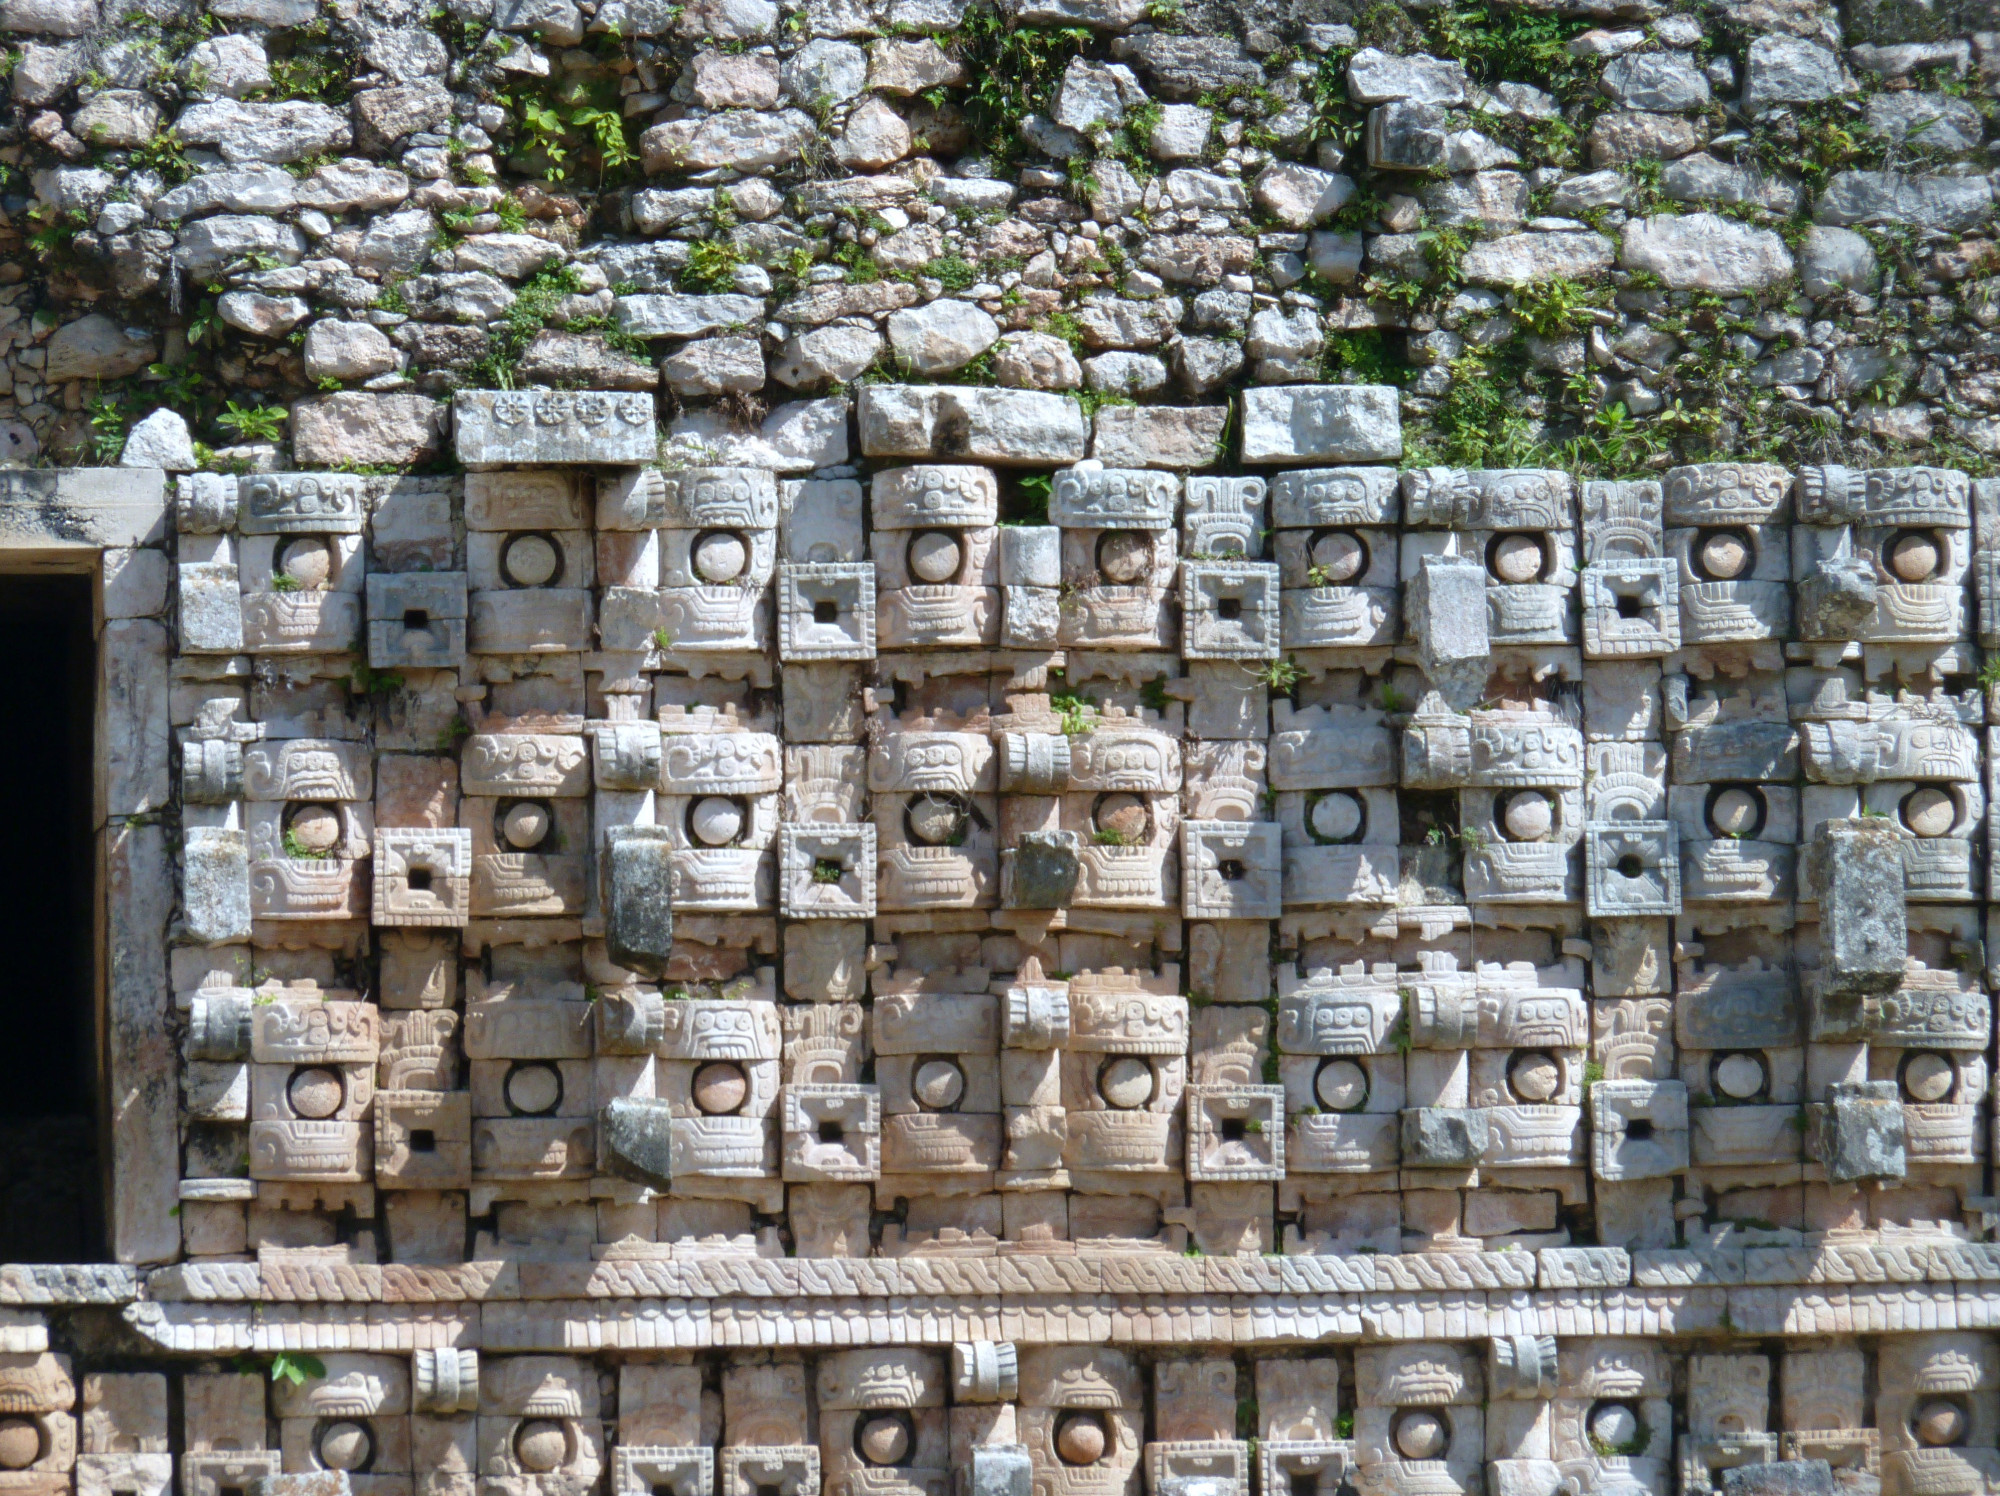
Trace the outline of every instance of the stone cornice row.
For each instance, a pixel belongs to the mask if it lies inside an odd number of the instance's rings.
[[[936,1345],[985,1340],[1038,1344],[1164,1346],[1392,1341],[1470,1341],[1502,1336],[1737,1338],[1756,1336],[1884,1335],[2000,1329],[2000,1291],[1971,1283],[1843,1286],[1680,1287],[1354,1294],[1034,1295],[791,1298],[766,1300],[664,1298],[408,1304],[132,1303],[123,1310],[128,1325],[164,1351],[214,1357],[287,1351],[401,1353],[450,1346],[501,1354],[681,1351],[717,1348],[835,1348],[872,1345]]]

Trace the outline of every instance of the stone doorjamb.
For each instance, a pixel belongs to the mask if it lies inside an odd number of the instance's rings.
[[[97,678],[94,720],[94,981],[100,1160],[106,1179],[106,1224],[111,1256],[120,1263],[170,1262],[179,1251],[177,1069],[170,1028],[171,1002],[167,942],[176,904],[171,812],[169,681],[173,639],[167,617],[173,561],[166,550],[172,531],[166,475],[155,468],[0,471],[0,575],[54,572],[94,576]]]

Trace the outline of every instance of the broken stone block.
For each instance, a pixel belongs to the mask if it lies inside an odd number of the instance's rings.
[[[661,977],[673,949],[672,884],[672,837],[667,828],[651,826],[607,827],[600,852],[602,863],[600,874],[607,954],[613,962],[646,976]]]
[[[1483,697],[1492,662],[1486,601],[1486,568],[1471,557],[1425,556],[1417,576],[1409,583],[1405,596],[1405,630],[1418,644],[1420,667],[1429,683],[1454,711],[1466,711]]]
[[[1835,1082],[1828,1102],[1807,1105],[1806,1151],[1823,1165],[1829,1181],[1846,1182],[1867,1179],[1899,1179],[1906,1175],[1906,1121],[1898,1085],[1893,1081]]]
[[[1466,1168],[1476,1166],[1490,1145],[1489,1117],[1486,1110],[1443,1107],[1423,1107],[1402,1111],[1402,1164],[1408,1168]]]
[[[1067,907],[1073,899],[1080,871],[1081,835],[1075,831],[1022,832],[1013,847],[1004,849],[1001,855],[1001,906],[1016,909],[1055,909]]]
[[[1824,822],[1809,852],[1820,896],[1821,965],[1815,988],[1821,1001],[1838,1002],[1893,990],[1903,979],[1909,950],[1903,868],[1905,834],[1894,822],[1884,818]]]

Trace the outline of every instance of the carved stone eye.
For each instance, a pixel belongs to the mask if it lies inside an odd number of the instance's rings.
[[[1902,583],[1921,583],[1936,575],[1945,554],[1945,548],[1937,534],[1926,530],[1904,530],[1895,536],[1886,549],[1887,569]]]
[[[1737,579],[1752,567],[1755,552],[1749,533],[1738,529],[1703,530],[1698,534],[1694,556],[1696,573],[1702,580],[1723,581]]]
[[[1961,1443],[1965,1439],[1968,1423],[1964,1410],[1952,1401],[1940,1398],[1927,1402],[1920,1407],[1912,1420],[1912,1430],[1920,1443],[1928,1447],[1944,1447]]]
[[[342,1104],[344,1088],[341,1078],[335,1071],[322,1067],[305,1067],[296,1071],[289,1082],[287,1093],[292,1109],[303,1119],[322,1120],[333,1117]]]
[[[1102,535],[1097,546],[1097,568],[1113,584],[1126,585],[1138,582],[1150,568],[1153,548],[1151,538],[1142,532],[1130,531],[1110,531]]]
[[[743,573],[749,561],[749,549],[742,537],[734,532],[718,531],[699,536],[694,543],[691,556],[692,569],[699,580],[705,583],[718,584],[734,580]]]
[[[1315,1078],[1315,1094],[1320,1104],[1332,1112],[1347,1112],[1358,1109],[1368,1098],[1369,1084],[1366,1072],[1354,1061],[1336,1058],[1326,1061],[1320,1068]]]
[[[506,1077],[504,1083],[505,1098],[510,1108],[518,1115],[541,1116],[552,1114],[561,1103],[563,1087],[560,1073],[554,1065],[546,1062],[528,1062],[515,1065]]]
[[[567,1453],[567,1440],[561,1424],[551,1420],[530,1420],[522,1424],[515,1437],[515,1454],[522,1468],[532,1473],[545,1473],[554,1470],[563,1463]]]
[[[562,557],[553,540],[543,535],[530,533],[511,537],[505,545],[502,560],[502,570],[509,582],[518,587],[541,587],[550,585],[560,574]]]
[[[1335,843],[1350,841],[1359,835],[1365,822],[1364,808],[1359,798],[1350,792],[1336,790],[1323,793],[1311,805],[1308,818],[1309,827],[1314,837],[1324,842]]]
[[[950,1059],[934,1058],[922,1062],[916,1067],[912,1080],[912,1092],[919,1103],[930,1110],[943,1111],[957,1104],[965,1091],[965,1077],[960,1067]]]
[[[1709,800],[1706,817],[1710,830],[1717,836],[1733,838],[1752,837],[1760,830],[1766,813],[1762,791],[1753,786],[1730,785],[1718,789]]]
[[[1899,808],[1900,817],[1907,829],[1920,838],[1935,838],[1948,834],[1957,818],[1957,807],[1949,792],[1933,786],[1922,786],[1904,798]]]
[[[502,836],[509,848],[518,851],[530,851],[540,847],[547,838],[553,823],[552,807],[541,801],[517,801],[505,811],[502,818]]]
[[[1511,1058],[1507,1075],[1509,1089],[1523,1102],[1534,1104],[1549,1102],[1562,1089],[1562,1064],[1553,1056],[1541,1051],[1520,1051]]]
[[[322,804],[306,804],[292,808],[285,821],[286,840],[300,852],[310,857],[326,856],[339,844],[342,834],[341,816],[336,808]]]
[[[1154,1078],[1151,1067],[1142,1059],[1132,1056],[1121,1056],[1110,1060],[1099,1073],[1098,1087],[1100,1095],[1113,1108],[1127,1110],[1142,1107],[1154,1097]]]
[[[1056,1454],[1063,1463],[1076,1466],[1092,1465],[1102,1459],[1110,1445],[1108,1431],[1101,1415],[1094,1412],[1075,1412],[1066,1417],[1057,1430],[1055,1441]]]
[[[1948,1057],[1934,1052],[1917,1052],[1906,1059],[1902,1067],[1902,1086],[1909,1098],[1919,1104],[1941,1102],[1949,1095],[1957,1079],[1955,1068]]]
[[[353,1472],[362,1469],[369,1461],[372,1451],[372,1436],[366,1425],[349,1419],[329,1423],[321,1432],[317,1444],[317,1452],[321,1463],[330,1470]]]
[[[1487,563],[1490,574],[1503,584],[1516,585],[1534,582],[1542,576],[1547,563],[1547,552],[1543,538],[1534,534],[1517,533],[1497,536],[1489,546]]]
[[[912,1442],[909,1426],[894,1414],[878,1414],[863,1417],[856,1431],[856,1446],[863,1459],[874,1466],[892,1466],[902,1463],[910,1453]]]
[[[1628,1403],[1616,1401],[1601,1401],[1592,1406],[1588,1420],[1588,1431],[1591,1442],[1600,1454],[1628,1455],[1644,1433],[1644,1425],[1635,1408]]]
[[[1392,1440],[1398,1453],[1405,1459],[1424,1460],[1440,1458],[1448,1446],[1450,1438],[1449,1430],[1441,1415],[1430,1409],[1419,1408],[1400,1411],[1393,1422]]]
[[[0,1419],[0,1468],[15,1470],[28,1468],[40,1456],[41,1430],[33,1420],[19,1417]]]
[[[1517,842],[1537,842],[1546,839],[1553,827],[1554,807],[1548,795],[1541,791],[1529,789],[1515,792],[1505,801],[1501,816],[1501,825],[1508,839]]]
[[[964,553],[957,537],[947,531],[923,531],[915,533],[909,542],[906,558],[910,573],[923,583],[939,584],[949,582],[958,574]]]
[[[1309,555],[1309,565],[1322,572],[1330,584],[1341,585],[1350,582],[1365,570],[1369,561],[1368,547],[1361,537],[1351,530],[1331,530],[1316,535],[1312,542]]]
[[[744,808],[740,802],[730,797],[710,796],[696,801],[689,811],[689,833],[694,840],[705,846],[722,846],[732,844],[741,833],[745,819]]]
[[[747,1077],[740,1065],[730,1061],[715,1061],[703,1065],[695,1074],[692,1084],[692,1097],[697,1107],[706,1115],[730,1115],[736,1113],[746,1101],[749,1089]]]
[[[332,579],[334,560],[332,548],[326,539],[316,536],[300,536],[287,540],[278,551],[275,570],[277,574],[291,578],[301,591],[323,591]]]
[[[1765,1089],[1768,1073],[1767,1067],[1761,1056],[1747,1052],[1737,1052],[1722,1056],[1715,1063],[1712,1077],[1716,1088],[1732,1100],[1745,1100],[1757,1096]]]

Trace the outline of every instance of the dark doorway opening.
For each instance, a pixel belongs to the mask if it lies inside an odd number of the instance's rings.
[[[10,641],[5,731],[0,731],[0,783],[12,787],[11,834],[0,858],[0,948],[8,953],[6,980],[0,984],[0,1262],[72,1262],[105,1259],[96,1075],[93,888],[94,864],[95,701],[94,578],[86,575],[0,576],[0,637]]]

